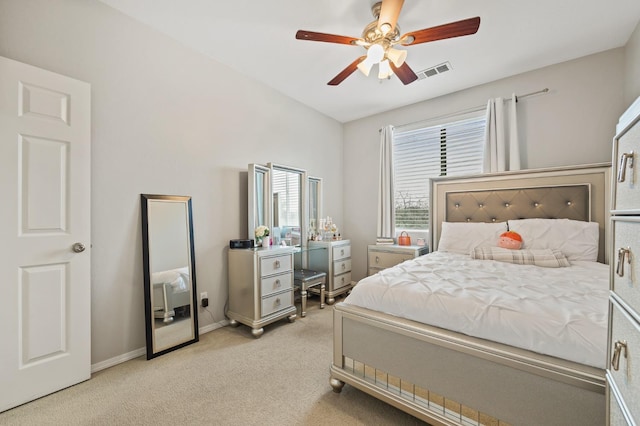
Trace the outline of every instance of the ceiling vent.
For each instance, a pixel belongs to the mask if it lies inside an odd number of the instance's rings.
[[[432,77],[445,72],[451,70],[451,65],[448,61],[444,63],[440,64],[424,70],[420,71],[416,73],[419,79],[424,79],[428,77]]]

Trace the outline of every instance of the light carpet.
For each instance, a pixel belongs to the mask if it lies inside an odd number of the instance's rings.
[[[316,297],[308,301],[307,316],[290,323],[285,319],[267,326],[262,337],[255,340],[247,326],[224,327],[202,335],[199,342],[149,361],[141,357],[98,372],[87,381],[0,414],[0,425],[155,425],[159,424],[224,425],[425,425],[421,421],[348,385],[337,395],[329,385],[329,368],[332,356],[332,306],[320,309]]]

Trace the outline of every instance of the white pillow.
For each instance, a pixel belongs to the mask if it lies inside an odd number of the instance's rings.
[[[523,240],[522,249],[554,249],[559,250],[566,256],[569,261],[597,261],[599,245],[599,226],[597,222],[589,222],[564,219],[523,219],[508,221],[509,230],[516,232],[522,236]]]
[[[506,222],[488,223],[454,222],[443,222],[438,247],[438,251],[448,252],[469,255],[474,248],[486,246],[496,246],[500,235],[508,230]]]

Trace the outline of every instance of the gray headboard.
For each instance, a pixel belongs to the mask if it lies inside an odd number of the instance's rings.
[[[436,178],[431,181],[431,219],[430,241],[432,250],[437,250],[442,221],[455,222],[500,222],[512,219],[537,218],[566,218],[574,220],[595,221],[600,224],[600,247],[598,261],[607,263],[606,233],[609,219],[610,167],[609,163],[565,168],[542,169],[452,178]]]

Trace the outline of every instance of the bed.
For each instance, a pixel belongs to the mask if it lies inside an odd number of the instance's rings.
[[[151,279],[153,288],[153,302],[154,318],[161,319],[166,323],[171,323],[176,315],[176,311],[190,305],[191,301],[189,270],[186,266],[184,267],[152,273]]]
[[[607,204],[609,197],[610,166],[603,164],[576,167],[514,172],[473,177],[434,179],[431,183],[431,254],[411,260],[361,280],[346,299],[334,306],[334,346],[330,383],[338,393],[346,383],[434,425],[508,424],[603,425],[605,421],[606,300],[608,295]],[[492,258],[495,250],[477,243],[488,228],[495,232],[508,222],[526,236],[523,252],[539,255],[546,237],[562,241],[562,250],[552,252],[562,265],[555,267],[516,264],[499,260],[479,260],[488,253]],[[404,290],[431,285],[422,296],[407,296]],[[486,285],[498,291],[483,299]],[[457,287],[440,287],[444,281],[457,283]],[[563,233],[568,222],[576,233]],[[541,223],[554,228],[538,232]],[[480,230],[477,239],[468,229]],[[469,299],[480,300],[480,305],[471,305]],[[378,304],[385,297],[388,305]]]

